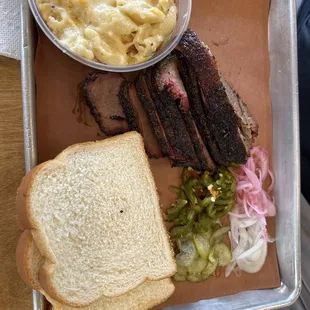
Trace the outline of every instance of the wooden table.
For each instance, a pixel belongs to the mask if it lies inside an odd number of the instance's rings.
[[[15,252],[16,244],[20,234],[15,213],[15,197],[17,188],[24,173],[23,133],[22,124],[22,109],[20,79],[20,62],[3,57],[0,57],[0,309],[7,310],[27,310],[32,308],[32,300],[31,291],[22,281],[17,273],[15,265]]]

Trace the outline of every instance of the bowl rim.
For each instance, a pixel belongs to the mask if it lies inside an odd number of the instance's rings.
[[[36,3],[36,0],[28,0],[29,6],[34,17],[37,23],[43,32],[56,47],[65,54],[80,63],[89,67],[99,70],[107,71],[112,72],[129,72],[141,70],[149,67],[155,64],[167,56],[177,45],[181,39],[188,26],[190,19],[192,8],[192,0],[187,0],[188,10],[185,17],[185,21],[182,25],[178,35],[166,45],[165,50],[154,57],[142,63],[132,65],[124,66],[107,65],[99,62],[91,61],[79,55],[63,45],[49,28],[47,24],[42,17],[39,9]],[[176,0],[179,1],[185,1],[183,0]]]

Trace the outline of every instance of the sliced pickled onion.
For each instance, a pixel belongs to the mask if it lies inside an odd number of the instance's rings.
[[[247,250],[237,257],[237,261],[239,259],[246,259],[250,257],[258,250],[263,246],[264,242],[264,240],[263,239],[259,239],[251,248]]]
[[[235,270],[237,263],[235,260],[231,262],[225,267],[225,277],[228,277],[231,273],[232,272]]]
[[[267,255],[267,244],[263,243],[261,247],[254,252],[253,252],[251,256],[246,258],[238,259],[237,260],[238,267],[242,270],[248,273],[255,273],[259,271],[263,266],[265,262]]]
[[[274,176],[269,167],[268,153],[266,149],[261,146],[256,146],[251,150],[249,159],[245,165],[241,165],[238,169],[229,169],[237,180],[236,195],[236,205],[230,214],[231,228],[230,236],[232,252],[232,262],[226,266],[225,275],[227,276],[238,268],[250,273],[258,272],[262,267],[265,261],[267,253],[267,242],[273,242],[273,239],[268,235],[266,225],[266,216],[275,216],[276,211],[274,199],[270,194],[274,187]],[[268,179],[271,183],[266,191],[264,185]]]

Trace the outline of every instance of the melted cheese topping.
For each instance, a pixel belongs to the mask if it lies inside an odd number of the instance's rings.
[[[64,46],[83,57],[89,60],[101,62],[106,64],[123,66],[140,63],[149,59],[159,48],[163,44],[168,41],[176,25],[177,9],[174,0],[37,0],[37,4],[43,18],[48,26]]]

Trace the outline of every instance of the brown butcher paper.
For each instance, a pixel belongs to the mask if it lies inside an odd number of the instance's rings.
[[[260,127],[259,134],[256,143],[264,146],[268,149],[271,159],[272,139],[272,125],[269,86],[268,22],[269,0],[246,1],[242,0],[193,0],[193,8],[190,25],[197,33],[200,39],[210,47],[217,60],[219,68],[225,78],[240,95],[249,107]],[[103,135],[85,107],[81,106],[76,103],[78,85],[92,69],[84,66],[66,56],[51,43],[40,31],[35,63],[35,68],[37,91],[37,116],[38,148],[39,162],[45,161],[54,157],[65,148],[75,143],[92,140],[103,139]],[[207,281],[200,283],[176,283],[176,292],[163,306],[163,307],[232,294],[248,290],[278,287],[280,283],[279,273],[275,248],[275,244],[269,244],[267,260],[262,270],[258,273],[253,275],[244,273],[239,278],[234,275],[225,278],[223,269],[218,277],[210,277]],[[164,211],[174,201],[174,195],[168,191],[169,185],[179,185],[181,168],[171,168],[171,164],[168,159],[151,160],[151,164],[160,197],[160,202]],[[273,218],[268,220],[268,230],[273,236],[275,223]]]

